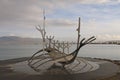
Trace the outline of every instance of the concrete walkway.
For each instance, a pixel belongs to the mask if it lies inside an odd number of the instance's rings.
[[[110,62],[106,62],[108,61],[104,62],[103,62],[99,64],[100,66],[100,68],[94,71],[88,72],[86,73],[76,74],[74,78],[78,78],[75,80],[93,80],[103,78],[109,77],[114,75],[119,71],[119,67],[117,65]]]
[[[116,74],[119,70],[119,66],[117,66],[116,64],[106,61],[99,60],[101,61],[94,60],[90,60],[92,61],[85,60],[88,62],[86,66],[83,66],[87,63],[85,63],[79,58],[81,62],[82,63],[78,66],[77,66],[75,70],[81,69],[80,71],[76,72],[73,70],[74,74],[73,73],[71,74],[68,69],[68,73],[66,74],[67,73],[56,69],[53,69],[52,73],[53,75],[52,76],[50,71],[45,73],[44,71],[44,75],[42,72],[42,75],[38,75],[41,73],[37,72],[36,72],[26,65],[28,63],[24,62],[18,63],[11,66],[14,70],[15,71],[22,73],[29,73],[27,74],[32,75],[27,78],[27,79],[34,80],[33,78],[39,78],[35,80],[49,80],[47,79],[52,80],[95,80],[97,79],[109,77]],[[63,74],[54,75],[55,72],[56,74],[56,72],[60,73],[61,71]],[[74,65],[74,64],[70,66],[70,67]],[[91,66],[92,64],[92,68]]]
[[[71,73],[69,74],[73,74],[84,73],[92,71],[99,69],[99,64],[95,63],[97,62],[88,61],[82,58],[77,58],[73,63],[66,66],[66,68],[68,71],[69,72]],[[34,71],[34,68],[32,67],[35,67],[42,63],[42,62],[38,64],[38,63],[34,65],[31,67],[29,66],[27,61],[23,61],[25,62],[21,62],[14,64],[10,65],[11,67],[14,71],[28,74],[35,75],[39,75],[37,74],[41,75],[46,72],[48,71],[45,71],[53,65],[52,61],[50,61],[42,65],[37,68],[37,69],[41,70],[38,72]],[[37,61],[36,59],[34,62]],[[43,62],[46,61],[45,59]]]

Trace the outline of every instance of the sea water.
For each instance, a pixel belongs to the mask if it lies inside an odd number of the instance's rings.
[[[0,45],[0,60],[12,59],[15,58],[26,57],[33,56],[31,55],[42,48],[42,46],[40,45]]]
[[[120,60],[120,45],[110,45],[96,44],[92,44],[90,45],[91,44],[87,45],[81,48],[79,52],[78,56],[82,57],[86,57],[99,58],[103,58],[116,60]],[[41,49],[42,49],[42,46],[40,45],[0,45],[0,60],[3,60],[16,58],[25,57],[29,57],[31,56],[36,52]],[[70,52],[72,52],[76,47],[76,45],[74,45],[70,48]]]

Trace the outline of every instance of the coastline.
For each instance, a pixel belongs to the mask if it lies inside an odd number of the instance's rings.
[[[29,59],[29,57],[20,57],[22,58],[17,58],[4,60],[0,60],[0,65],[4,65],[13,64],[20,62],[25,61]]]
[[[102,77],[99,79],[96,77],[94,79],[90,76],[94,76],[95,72],[96,73],[99,75],[104,74],[101,72],[103,72],[107,69],[111,69],[113,68],[113,71],[115,66],[116,68],[116,65],[120,67],[120,61],[118,60],[119,61],[115,60],[104,59],[96,58],[84,58],[86,59],[97,62],[102,61],[106,61],[109,63],[105,64],[107,63],[103,64],[101,64],[99,65],[105,67],[102,69],[101,70],[99,68],[98,70],[85,73],[72,75],[71,74],[69,75],[54,75],[56,76],[52,75],[49,75],[49,73],[46,73],[42,75],[31,75],[23,73],[20,73],[15,71],[8,65],[13,64],[14,64],[25,61],[29,59],[29,57],[24,57],[22,58],[18,58],[6,60],[1,60],[0,63],[0,80],[27,80],[25,79],[30,80],[49,80],[47,79],[52,80],[80,80],[80,78],[85,79],[83,80],[115,80],[119,77],[117,76],[120,75],[119,73],[115,74],[110,74],[108,77],[108,75],[102,78]],[[88,79],[84,77],[86,77],[91,77]],[[109,66],[114,66],[112,67],[107,67]],[[111,78],[115,78],[116,79],[111,79]],[[102,70],[105,68],[107,68],[104,70]],[[99,74],[97,73],[100,72]],[[62,70],[61,72],[63,72]]]

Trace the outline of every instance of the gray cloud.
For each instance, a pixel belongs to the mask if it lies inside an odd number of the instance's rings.
[[[71,27],[76,25],[76,22],[72,21],[73,20],[61,19],[56,19],[58,20],[54,19],[51,19],[47,20],[47,25],[58,27],[57,26],[61,27],[59,26],[64,27]]]
[[[13,25],[24,24],[32,24],[36,25],[34,24],[39,24],[40,21],[41,23],[42,17],[42,9],[47,7],[47,8],[51,8],[51,10],[47,9],[49,10],[47,12],[49,13],[51,11],[53,7],[56,2],[56,1],[54,2],[54,0],[49,1],[49,0],[48,1],[46,0],[45,1],[41,0],[42,1],[36,0],[0,0],[0,24],[7,26],[10,25],[15,24]],[[61,21],[57,21],[56,25],[57,24],[59,24],[57,23]],[[54,26],[55,24],[54,24],[50,21],[50,24],[51,22]],[[64,21],[62,22],[61,23],[65,22]],[[52,3],[53,1],[54,3]],[[54,21],[55,23],[55,20]]]
[[[3,33],[15,34],[16,33],[24,35],[26,31],[27,32],[31,32],[30,33],[31,36],[34,28],[34,26],[39,24],[42,25],[43,11],[41,10],[46,9],[46,14],[54,14],[54,11],[58,9],[62,9],[66,10],[71,9],[72,13],[80,13],[77,8],[77,12],[72,11],[74,10],[73,6],[77,4],[103,4],[112,3],[113,0],[63,0],[65,1],[61,0],[0,0],[0,26],[2,34],[3,36]],[[77,22],[69,19],[61,18],[60,17],[56,19],[51,18],[47,19],[47,23],[46,21],[47,26],[57,27],[57,26],[61,27],[61,26],[65,27],[68,26],[72,26],[70,27],[76,26]],[[91,33],[93,32],[92,30],[96,30],[99,29],[98,27],[102,26],[100,22],[100,24],[94,23],[95,25],[92,23],[87,23],[87,25],[85,24],[84,30],[91,30],[91,32]],[[120,1],[120,0],[116,0],[113,2],[119,3]],[[116,24],[116,23],[111,22],[110,26]],[[86,10],[86,14],[88,14],[90,12]],[[93,10],[95,11],[90,11],[94,13],[97,9]],[[91,28],[86,26],[95,26]],[[83,11],[81,10],[84,14],[84,9]],[[102,32],[103,29],[100,28]],[[86,31],[86,35],[87,33],[89,31]],[[96,13],[95,15],[97,16]],[[102,25],[105,26],[107,25]],[[71,8],[72,6],[72,10]],[[25,35],[28,35],[29,33],[28,34]],[[118,23],[119,25],[119,22]],[[98,26],[99,25],[101,26]],[[28,30],[30,31],[27,31]],[[20,32],[17,32],[18,31]],[[97,31],[96,32],[97,34]]]
[[[14,24],[31,23],[35,24],[39,22],[42,18],[41,15],[42,17],[42,10],[43,8],[47,9],[48,14],[53,12],[54,9],[59,8],[68,8],[71,4],[74,5],[74,3],[94,3],[92,2],[98,3],[107,2],[105,3],[112,1],[110,0],[69,0],[65,1],[57,0],[0,0],[0,24]],[[58,20],[57,22],[59,22]]]

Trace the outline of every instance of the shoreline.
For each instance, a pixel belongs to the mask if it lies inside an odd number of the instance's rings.
[[[63,80],[67,79],[65,80],[70,80],[69,76],[70,78],[71,77],[71,79],[72,80],[76,79],[74,80],[79,80],[79,78],[84,78],[85,76],[83,75],[87,75],[86,78],[88,76],[89,78],[89,74],[90,75],[94,76],[95,73],[94,72],[100,71],[98,68],[98,70],[86,73],[74,75],[72,75],[73,77],[70,76],[70,75],[64,76],[66,75],[62,75],[52,76],[48,75],[48,73],[46,73],[43,75],[31,75],[23,73],[20,73],[15,71],[10,67],[8,65],[17,63],[25,61],[29,59],[29,57],[21,57],[23,58],[19,58],[4,60],[0,60],[0,74],[3,74],[0,76],[0,80],[26,80],[26,79],[31,80],[48,80],[46,79],[53,80]],[[120,61],[118,60],[119,61],[115,60],[106,59],[96,58],[90,58],[86,57],[88,58],[85,57],[85,59],[86,59],[97,62],[100,61],[107,61],[109,63],[110,61],[110,64],[107,65],[111,65],[115,66],[116,65],[112,65],[115,64],[120,67]],[[100,78],[102,79],[95,78],[97,79],[93,79],[95,80],[112,80],[108,78],[115,77],[116,75],[117,74],[114,74],[106,77],[103,78],[105,79]],[[100,64],[100,66],[106,66],[102,64],[102,65]],[[61,76],[61,77],[65,77],[63,78],[57,78]],[[120,74],[117,73],[118,76],[119,74],[120,76]],[[88,79],[83,79],[86,80]],[[113,64],[111,64],[112,62]],[[18,78],[19,76],[19,79]]]
[[[20,58],[16,58],[4,60],[0,60],[0,65],[5,65],[12,64],[24,61],[28,60],[30,57],[22,57]]]

